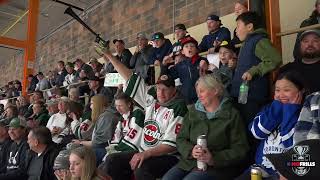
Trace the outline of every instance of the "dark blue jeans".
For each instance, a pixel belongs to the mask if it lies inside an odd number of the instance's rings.
[[[96,157],[96,165],[97,167],[101,164],[102,160],[104,157],[106,153],[106,149],[102,147],[93,147]]]
[[[163,180],[199,180],[214,180],[215,178],[207,173],[208,172],[200,171],[186,171],[181,169],[176,166],[175,166],[169,170],[164,176],[162,179]]]

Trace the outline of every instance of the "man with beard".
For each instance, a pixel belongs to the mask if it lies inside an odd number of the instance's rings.
[[[284,66],[280,69],[280,73],[287,71],[296,71],[301,74],[304,78],[309,91],[309,93],[320,91],[320,79],[318,78],[320,75],[320,30],[309,30],[304,32],[303,32],[300,37],[300,51],[302,59],[301,61],[295,61]]]

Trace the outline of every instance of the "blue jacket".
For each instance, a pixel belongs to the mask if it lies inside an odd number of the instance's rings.
[[[150,60],[149,58],[148,63],[149,65],[154,64],[155,61],[158,60],[161,62],[162,62],[164,57],[168,55],[172,52],[172,48],[173,48],[171,43],[170,40],[166,39],[165,38],[165,43],[159,48],[154,48],[153,55],[152,53]]]
[[[251,34],[247,37],[240,50],[236,69],[232,80],[231,95],[231,96],[236,97],[240,96],[239,95],[239,89],[242,82],[242,75],[254,66],[256,66],[262,61],[255,54],[256,45],[261,39],[266,38],[266,34],[254,33],[255,34]],[[269,83],[268,79],[266,75],[262,76],[257,76],[252,79],[249,83],[249,88],[248,99],[261,101],[263,102],[269,98]]]
[[[225,40],[229,42],[230,42],[231,38],[230,32],[228,28],[222,27],[221,27],[215,32],[211,32],[203,37],[201,42],[198,47],[199,47],[200,52],[204,52],[213,47],[213,42],[216,40],[221,41]]]
[[[292,148],[294,144],[293,140],[294,128],[299,116],[301,108],[301,104],[283,104],[279,101],[275,100],[267,106],[259,113],[257,115],[249,126],[250,131],[256,139],[260,139],[261,141],[256,153],[256,164],[262,165],[270,175],[275,173],[274,168],[270,161],[265,157],[265,154],[277,154],[282,153],[286,150]]]
[[[208,60],[204,58],[199,56],[193,65],[191,58],[184,57],[184,59],[173,67],[169,69],[170,76],[171,75],[174,79],[179,78],[180,78],[180,82],[182,83],[181,92],[187,104],[192,104],[196,102],[198,98],[196,93],[195,84],[199,77],[199,65],[201,60],[205,60],[207,61]]]

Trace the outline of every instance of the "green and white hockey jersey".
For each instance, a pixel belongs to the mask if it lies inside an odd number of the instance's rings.
[[[126,114],[122,115],[123,119],[122,120],[118,122],[111,145],[112,144],[116,144],[117,145],[113,148],[117,151],[138,151],[138,146],[139,148],[142,133],[141,129],[143,128],[144,120],[145,116],[144,111],[140,108],[136,106],[134,106],[132,113],[131,111]],[[137,129],[139,130],[141,131],[137,131]]]
[[[136,126],[135,131],[142,134],[139,149],[139,151],[144,151],[150,148],[154,148],[161,144],[164,144],[176,147],[176,137],[181,127],[183,120],[184,115],[187,113],[187,108],[184,100],[180,99],[176,96],[171,100],[164,105],[160,105],[157,101],[156,96],[156,91],[155,86],[147,86],[144,81],[139,75],[133,74],[130,79],[126,83],[124,88],[124,92],[135,100],[140,106],[144,108],[145,112],[145,117],[144,124],[143,128]]]

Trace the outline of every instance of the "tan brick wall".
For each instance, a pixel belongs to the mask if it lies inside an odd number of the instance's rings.
[[[88,17],[85,21],[88,25],[108,39],[121,38],[126,42],[126,47],[130,47],[134,46],[136,34],[142,31],[146,32],[149,37],[156,31],[160,31],[166,34],[172,34],[172,19],[173,13],[172,0],[109,0],[88,14]],[[48,38],[38,42],[37,49],[37,60],[35,65],[35,69],[45,72],[55,66],[56,62],[60,60],[67,61],[73,61],[77,57],[81,58],[85,61],[88,61],[90,57],[97,55],[92,48],[94,37],[77,22],[74,22],[58,31]],[[223,16],[232,13],[235,0],[175,0],[175,23],[184,23],[188,28],[200,24],[204,22],[208,14],[214,13],[218,15]],[[5,84],[7,81],[12,79],[12,71],[10,71],[7,78],[1,78],[0,84]],[[19,77],[23,76],[21,70]],[[6,62],[9,64],[14,62]]]

